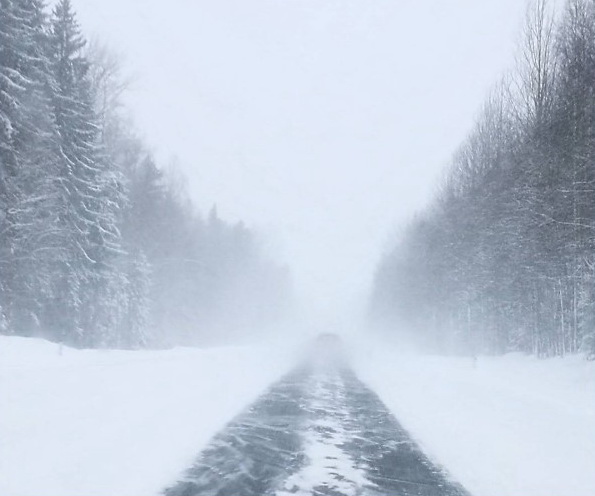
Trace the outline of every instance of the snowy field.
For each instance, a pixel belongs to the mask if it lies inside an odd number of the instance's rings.
[[[385,347],[360,344],[354,356],[355,369],[362,380],[372,387],[431,458],[441,464],[475,496],[595,496],[595,364],[578,357],[542,360],[515,354],[498,358],[480,357],[476,365],[471,359],[400,354]]]
[[[252,347],[202,350],[192,349],[176,349],[165,351],[77,351],[65,348],[60,356],[57,345],[39,340],[0,336],[0,496],[149,496],[157,494],[180,475],[191,463],[210,437],[253,400],[270,384],[290,368],[293,362],[282,350]]]
[[[133,352],[60,350],[55,344],[33,339],[0,337],[0,496],[152,496],[176,481],[214,434],[295,363],[295,354],[278,347],[239,347],[204,350],[190,349]],[[480,357],[476,365],[469,359],[400,354],[385,346],[357,343],[350,356],[358,376],[375,390],[430,458],[442,465],[475,496],[594,496],[595,484],[595,363],[575,357],[542,361],[518,355],[495,358]]]

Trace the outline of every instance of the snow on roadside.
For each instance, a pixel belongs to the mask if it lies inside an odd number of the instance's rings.
[[[201,350],[184,348],[162,351],[99,351],[64,349],[61,356],[57,345],[40,340],[0,336],[0,494],[4,496],[140,496],[156,495],[190,465],[199,451],[213,435],[290,367],[293,362],[288,352],[264,347],[244,347]]]
[[[517,354],[492,358],[480,357],[475,365],[471,358],[421,356],[400,353],[383,345],[374,346],[358,344],[357,351],[353,353],[354,366],[361,379],[372,387],[432,459],[442,465],[475,496],[594,496],[595,489],[595,364],[576,356],[563,359],[539,360]]]

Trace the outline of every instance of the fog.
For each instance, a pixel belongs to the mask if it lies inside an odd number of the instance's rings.
[[[273,256],[289,265],[302,307],[318,321],[329,322],[339,314],[352,319],[364,308],[375,265],[395,229],[422,207],[436,187],[445,164],[469,130],[487,91],[514,60],[514,47],[523,18],[524,4],[516,0],[397,1],[229,0],[205,1],[172,0],[166,4],[152,0],[77,0],[75,5],[84,31],[100,39],[120,54],[125,68],[134,81],[125,99],[139,128],[162,161],[175,161],[186,176],[191,197],[204,212],[216,203],[223,218],[240,219],[260,231]]]

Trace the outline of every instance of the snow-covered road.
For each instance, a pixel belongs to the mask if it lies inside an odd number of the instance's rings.
[[[342,365],[328,366],[309,362],[282,379],[225,429],[216,436],[206,450],[199,455],[195,463],[181,478],[179,482],[165,491],[166,496],[219,496],[235,494],[245,496],[378,496],[382,495],[419,496],[463,496],[468,494],[462,487],[450,479],[443,470],[430,462],[373,392],[360,381],[350,369]]]

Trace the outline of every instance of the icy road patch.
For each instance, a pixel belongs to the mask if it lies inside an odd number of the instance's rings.
[[[304,453],[307,461],[305,466],[286,480],[282,489],[276,492],[277,496],[309,496],[316,493],[316,488],[324,488],[328,491],[335,492],[344,496],[355,496],[360,493],[360,488],[370,484],[362,467],[358,467],[355,461],[345,448],[350,440],[350,434],[344,429],[350,413],[346,408],[345,385],[338,374],[324,373],[309,376],[307,390],[312,392],[308,407],[312,415],[312,419],[306,429],[304,444]]]

